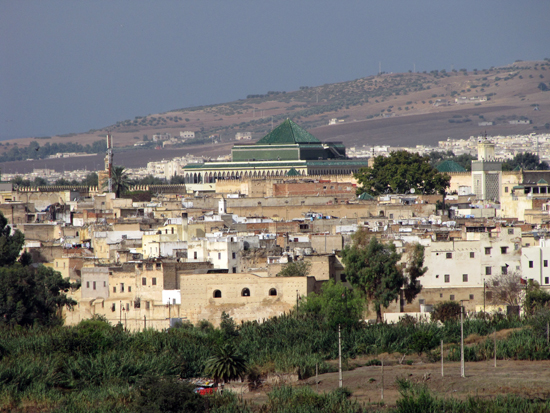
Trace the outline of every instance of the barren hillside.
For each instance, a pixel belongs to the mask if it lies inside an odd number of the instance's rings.
[[[236,132],[250,131],[258,139],[285,118],[290,118],[322,140],[341,140],[348,146],[368,144],[390,144],[396,146],[412,146],[418,144],[434,144],[446,138],[465,138],[485,132],[490,136],[550,131],[550,92],[543,89],[550,89],[550,60],[537,62],[516,62],[508,66],[483,70],[444,72],[383,74],[346,82],[312,87],[302,87],[296,92],[269,92],[263,95],[250,95],[245,99],[222,104],[183,109],[121,121],[109,127],[78,134],[52,137],[48,139],[27,138],[16,141],[20,148],[35,140],[40,145],[47,143],[77,142],[83,144],[102,139],[108,131],[112,132],[116,147],[132,146],[146,135],[150,138],[155,133],[168,133],[179,136],[179,131],[190,130],[197,132],[197,145],[184,147],[179,150],[208,155],[228,152]],[[206,141],[211,134],[219,134],[221,143],[214,149],[210,140]],[[527,119],[533,123],[525,125],[510,125],[508,120]],[[136,155],[141,151],[136,151],[135,159],[147,160],[148,155]],[[332,117],[341,121],[335,125],[327,125]],[[493,126],[479,126],[482,121],[495,122]],[[11,148],[4,143],[0,148],[0,154]],[[15,141],[8,141],[12,148]]]

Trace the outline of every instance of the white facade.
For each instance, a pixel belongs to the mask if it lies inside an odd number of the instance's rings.
[[[180,137],[184,139],[194,139],[195,137],[195,132],[193,131],[180,131]]]
[[[522,274],[524,278],[536,281],[542,286],[546,286],[550,285],[550,269],[549,265],[550,259],[550,240],[540,239],[539,246],[523,247],[521,258]]]
[[[216,269],[227,269],[231,273],[235,273],[240,272],[239,263],[239,252],[241,248],[241,244],[236,237],[226,237],[224,238],[216,238],[200,239],[189,241],[188,246],[188,262],[202,262],[207,261],[211,262]]]
[[[516,272],[521,270],[521,228],[503,227],[490,233],[468,233],[469,240],[433,242],[425,248],[425,258],[424,265],[429,269],[420,281],[424,288],[440,288],[482,287],[485,280],[506,272]]]

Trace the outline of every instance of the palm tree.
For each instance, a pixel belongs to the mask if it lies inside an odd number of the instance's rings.
[[[221,346],[214,350],[214,354],[207,360],[205,368],[205,373],[217,382],[221,381],[222,385],[227,381],[233,380],[237,378],[244,378],[247,368],[245,359],[238,354],[232,344],[226,344],[225,346]]]
[[[128,190],[130,185],[128,176],[125,170],[125,167],[121,166],[113,166],[112,171],[111,179],[112,185],[112,189],[115,193],[118,199],[122,193]],[[107,180],[104,184],[104,187],[109,185]]]

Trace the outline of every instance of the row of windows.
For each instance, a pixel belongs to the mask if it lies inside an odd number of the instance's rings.
[[[241,292],[241,296],[245,297],[249,297],[251,294],[250,295],[250,290],[247,288],[243,288]],[[213,294],[213,298],[222,298],[222,292],[219,290],[214,290]],[[271,288],[268,292],[269,296],[277,296],[277,291],[275,288]]]
[[[125,287],[124,283],[120,283],[120,292],[123,293],[125,292]],[[157,281],[156,277],[151,278],[151,282],[153,286],[157,285]],[[142,285],[145,286],[147,285],[147,279],[146,277],[142,277]],[[96,291],[96,285],[97,287],[96,281],[92,281],[92,289]],[[90,281],[86,281],[86,288],[90,289]],[[117,293],[117,288],[115,285],[113,288],[113,293]],[[132,291],[131,286],[128,286],[128,292]],[[106,281],[103,281],[103,287],[106,287]]]
[[[534,261],[529,261],[528,265],[529,267],[530,268],[534,268]],[[548,260],[543,260],[543,267],[548,267]]]
[[[485,275],[492,275],[492,267],[488,266],[486,267],[485,268]],[[508,266],[502,266],[501,269],[501,274],[505,275],[508,274]],[[445,274],[444,277],[444,282],[446,283],[450,283],[450,274]],[[468,282],[468,274],[463,274],[462,277],[462,281],[464,282]],[[436,275],[436,278],[439,278],[439,275]]]
[[[121,304],[121,310],[125,311],[129,311],[130,309],[130,303],[125,303],[127,304]],[[141,302],[138,298],[134,303],[134,308],[137,309],[141,308]],[[150,309],[150,303],[149,301],[145,301],[145,309],[148,310]],[[112,312],[116,311],[116,303],[112,303],[111,308]],[[104,303],[102,303],[102,307],[104,307]],[[175,305],[175,301],[174,299],[174,303]]]
[[[504,254],[502,255],[508,254],[508,248],[510,248],[506,246],[502,246],[501,248],[500,246],[501,254]],[[485,247],[484,249],[485,255],[490,255],[492,250],[492,247]],[[453,258],[453,254],[452,252],[448,252],[447,254],[446,252],[446,259],[451,259]],[[475,258],[475,252],[470,252],[470,258]],[[518,249],[516,246],[516,250]]]

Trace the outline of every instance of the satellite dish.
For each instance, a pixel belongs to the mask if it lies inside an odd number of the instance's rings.
[[[415,193],[415,189],[413,188],[411,188],[410,191],[411,194],[414,194]]]

